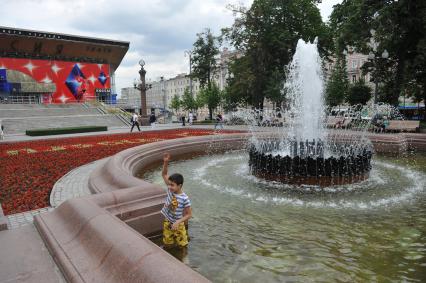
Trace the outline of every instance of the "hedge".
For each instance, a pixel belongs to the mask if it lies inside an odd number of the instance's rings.
[[[80,126],[82,127],[78,127],[56,128],[38,129],[30,130],[26,130],[26,135],[31,136],[38,136],[55,135],[66,134],[77,133],[94,132],[103,131],[107,131],[107,126]]]
[[[203,120],[199,121],[194,121],[193,124],[198,125],[203,125],[208,124],[206,125],[215,124],[216,122],[216,120]]]

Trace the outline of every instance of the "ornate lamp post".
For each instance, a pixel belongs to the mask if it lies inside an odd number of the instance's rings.
[[[377,104],[378,88],[377,64],[380,59],[388,60],[389,54],[387,50],[385,48],[380,57],[377,53],[377,48],[380,46],[379,42],[375,41],[374,38],[376,31],[373,29],[371,29],[370,32],[372,36],[370,39],[370,43],[369,44],[372,49],[368,55],[368,59],[372,61],[374,66],[375,73],[376,73],[374,77],[375,88],[374,97],[374,104]]]
[[[141,105],[140,114],[142,118],[142,125],[149,125],[149,119],[147,113],[146,92],[146,91],[152,87],[152,85],[150,84],[146,84],[145,75],[146,75],[146,71],[144,68],[145,62],[142,58],[139,62],[140,67],[142,68],[139,70],[140,78],[140,83],[135,82],[134,84],[134,88],[140,90],[141,98]]]
[[[369,60],[374,61],[375,61],[374,66],[375,66],[374,68],[376,72],[374,80],[375,85],[374,100],[374,104],[378,103],[377,102],[378,90],[378,83],[377,68],[377,64],[378,60],[382,59],[386,59],[385,60],[389,57],[389,54],[386,49],[385,49],[381,55],[382,56],[377,56],[372,52],[369,53],[368,58]]]

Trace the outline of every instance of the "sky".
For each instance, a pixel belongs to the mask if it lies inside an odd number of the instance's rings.
[[[141,58],[145,59],[147,72],[146,79],[156,81],[161,75],[167,79],[175,76],[180,73],[189,73],[189,59],[184,54],[185,50],[190,50],[196,38],[196,34],[207,28],[211,29],[213,33],[218,35],[222,27],[228,27],[232,25],[234,17],[231,11],[226,7],[230,4],[240,4],[249,7],[254,0],[104,0],[0,0],[0,26],[44,31],[110,39],[130,42],[130,48],[116,72],[116,91],[120,94],[121,88],[132,86],[134,81],[138,76],[139,67],[138,63]],[[333,6],[343,0],[323,0],[319,6],[322,17],[325,21],[331,13]]]

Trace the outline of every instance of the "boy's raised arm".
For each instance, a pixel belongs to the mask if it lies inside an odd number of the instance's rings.
[[[167,186],[169,184],[168,167],[168,163],[170,159],[170,155],[169,153],[165,153],[163,156],[163,162],[162,175],[163,179]]]

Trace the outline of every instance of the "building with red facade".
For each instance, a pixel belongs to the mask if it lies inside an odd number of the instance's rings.
[[[111,40],[39,31],[19,29],[0,26],[0,98],[1,102],[42,103],[65,103],[82,102],[88,100],[115,101],[115,92],[114,73],[120,64],[129,47],[129,42]]]

